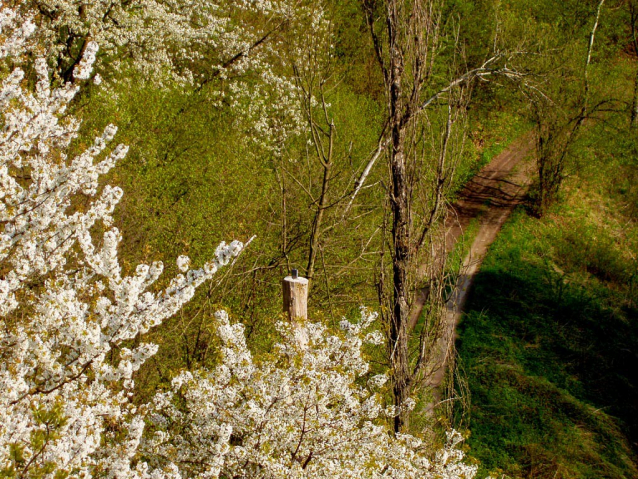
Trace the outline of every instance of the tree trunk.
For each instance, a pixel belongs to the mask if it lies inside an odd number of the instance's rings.
[[[409,394],[409,382],[408,337],[407,324],[409,320],[408,273],[409,264],[410,242],[408,193],[404,149],[404,133],[398,125],[393,132],[393,149],[391,161],[391,166],[393,186],[393,196],[391,200],[391,209],[393,216],[392,232],[394,249],[393,268],[393,286],[394,294],[390,336],[392,349],[391,355],[392,367],[395,380],[394,385],[395,405],[400,407],[405,401]],[[395,418],[395,431],[398,432],[407,427],[407,418],[403,413]]]
[[[409,291],[408,284],[408,275],[410,256],[409,186],[407,177],[405,153],[406,133],[406,122],[402,94],[403,59],[400,47],[397,43],[397,27],[398,15],[396,2],[390,2],[388,16],[389,49],[390,61],[389,103],[392,146],[390,157],[392,181],[391,211],[393,216],[392,231],[394,253],[393,258],[393,299],[390,330],[391,362],[394,378],[394,392],[395,406],[401,409],[409,395],[409,381],[410,375],[408,353]],[[394,427],[396,433],[408,428],[407,414],[401,412],[395,418]]]
[[[638,70],[635,77],[633,97],[631,113],[631,127],[638,127]]]
[[[331,177],[331,168],[332,164],[330,160],[324,165],[324,170],[322,182],[322,188],[317,208],[313,222],[309,250],[309,255],[307,269],[307,279],[311,284],[314,277],[316,259],[319,246],[319,242],[321,234],[321,229],[323,221],[324,212],[327,206],[327,201],[328,189]]]

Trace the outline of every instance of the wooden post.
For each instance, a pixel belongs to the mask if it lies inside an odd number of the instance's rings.
[[[288,314],[288,318],[294,322],[300,319],[305,321],[307,317],[308,279],[298,276],[297,270],[292,269],[292,276],[286,276],[283,281],[283,310]]]
[[[295,327],[297,340],[302,348],[306,348],[308,340],[306,331],[303,323],[307,320],[308,279],[298,276],[298,271],[294,268],[291,275],[285,277],[282,283],[283,289],[283,310]]]

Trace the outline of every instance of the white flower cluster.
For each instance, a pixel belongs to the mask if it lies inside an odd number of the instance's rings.
[[[181,259],[182,271],[164,291],[149,291],[162,272],[162,264],[140,265],[131,276],[123,276],[117,255],[120,233],[111,225],[111,213],[123,194],[119,188],[99,185],[99,178],[127,154],[126,146],[109,147],[118,129],[111,125],[84,151],[70,158],[66,152],[72,140],[77,137],[79,121],[62,116],[79,88],[70,84],[52,89],[46,62],[42,58],[34,63],[37,80],[34,92],[23,85],[24,72],[19,68],[6,75],[0,87],[0,109],[2,117],[0,136],[0,398],[0,471],[7,477],[61,477],[68,473],[78,478],[107,473],[114,477],[135,477],[130,465],[143,431],[143,416],[129,401],[133,373],[158,349],[154,344],[141,344],[129,349],[120,347],[123,341],[133,339],[176,312],[193,295],[196,288],[242,250],[241,242],[219,245],[215,260],[198,270],[188,270],[188,261]],[[0,8],[0,38],[5,38],[2,54],[21,54],[14,46],[26,44],[32,23],[6,8]],[[79,78],[91,69],[98,45],[89,45],[79,67]],[[101,240],[93,240],[101,230]]]
[[[93,41],[89,41],[87,44],[82,58],[74,70],[74,79],[85,80],[89,79],[91,74],[93,70],[93,65],[96,60],[96,55],[98,51],[99,47],[97,42]]]
[[[115,81],[131,66],[143,73],[146,78],[160,85],[172,80],[182,84],[203,85],[215,78],[223,81],[216,86],[219,101],[242,110],[240,116],[252,124],[251,141],[277,153],[287,138],[299,134],[305,124],[302,117],[291,69],[286,63],[287,52],[291,49],[291,40],[312,34],[309,29],[326,27],[315,19],[321,16],[320,8],[308,0],[279,0],[265,1],[239,0],[96,0],[79,4],[76,0],[26,0],[21,6],[28,11],[34,9],[41,12],[36,16],[38,45],[44,45],[50,64],[57,64],[64,79],[87,79],[93,72],[85,67],[94,59],[96,44],[100,45],[101,54],[96,63],[96,84]],[[84,60],[76,66],[78,49],[84,51]]]
[[[449,433],[448,442],[442,450],[432,455],[422,440],[410,435],[392,435],[387,428],[379,395],[374,389],[383,385],[386,376],[374,376],[370,381],[372,388],[360,386],[357,380],[368,373],[369,368],[360,348],[364,342],[364,330],[375,317],[362,309],[362,322],[347,328],[344,336],[331,335],[321,324],[307,323],[308,347],[299,347],[293,326],[286,324],[278,325],[284,341],[276,347],[275,355],[256,360],[247,348],[242,324],[230,324],[226,312],[217,313],[217,332],[222,343],[220,364],[215,369],[181,373],[173,382],[173,390],[156,396],[154,413],[150,415],[154,430],[153,435],[142,442],[142,451],[154,467],[190,478],[247,477],[278,478],[432,478],[449,479],[472,478],[477,469],[462,462],[463,452],[457,447],[462,438],[456,431]]]
[[[84,2],[79,6],[75,0],[30,0],[23,2],[22,8],[42,12],[37,17],[39,43],[43,45],[50,56],[65,62],[74,62],[73,42],[77,42],[84,49],[83,43],[98,42],[103,54],[111,60],[125,52],[127,57],[133,58],[135,66],[151,76],[174,75],[183,81],[193,77],[192,67],[199,61],[212,55],[221,63],[208,66],[213,68],[221,67],[223,62],[246,50],[264,33],[256,26],[254,30],[234,22],[235,18],[248,15],[277,16],[285,15],[281,8],[268,8],[259,2],[242,1],[238,2],[211,2],[207,0],[194,0],[187,2],[176,0],[99,0]]]
[[[21,17],[15,10],[7,8],[0,9],[0,32],[5,39],[0,46],[0,59],[21,54],[25,48],[36,27],[30,17]]]

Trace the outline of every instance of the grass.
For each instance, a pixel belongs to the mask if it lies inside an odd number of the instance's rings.
[[[461,269],[463,262],[469,253],[472,245],[480,229],[480,217],[472,219],[459,238],[453,248],[448,257],[447,266],[450,271],[458,273]]]
[[[631,202],[632,188],[624,185],[623,159],[616,151],[612,158],[599,154],[596,168],[584,169],[567,184],[562,204],[541,220],[528,217],[522,208],[516,210],[493,245],[477,277],[459,333],[459,369],[464,372],[470,391],[470,409],[458,414],[459,425],[473,431],[468,441],[470,454],[481,461],[480,478],[491,472],[519,478],[638,478],[638,402],[636,398],[638,383],[638,316],[635,291],[637,223],[631,208],[622,207]],[[608,181],[617,174],[619,181]]]
[[[479,171],[501,153],[515,140],[531,127],[521,116],[504,111],[495,111],[483,118],[476,119],[471,128],[472,132],[471,136],[472,144],[468,149],[469,153],[468,159],[460,163],[456,176],[453,189],[456,195],[467,182],[473,178]]]

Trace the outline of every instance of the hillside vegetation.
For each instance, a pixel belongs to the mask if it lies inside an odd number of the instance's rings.
[[[510,218],[480,269],[458,339],[459,371],[469,390],[468,407],[456,418],[473,432],[469,442],[473,454],[482,461],[484,471],[501,471],[512,477],[538,477],[629,478],[638,475],[636,459],[637,431],[636,388],[638,384],[637,262],[638,228],[636,211],[636,139],[597,123],[589,126],[586,137],[577,147],[573,173],[566,182],[560,201],[540,220],[529,215],[522,206]]]
[[[3,2],[0,12],[0,230],[0,477],[129,477],[139,479],[207,477],[534,478],[638,478],[638,0],[116,0],[110,1],[28,0]],[[446,255],[446,228],[462,188],[501,152],[523,137],[533,142],[528,190],[482,263],[457,336],[455,369],[447,371],[447,388],[432,388],[432,378],[449,364],[440,358],[448,300],[481,219],[473,219],[451,255]],[[282,311],[282,279],[295,269],[309,281],[308,318],[291,321]]]

